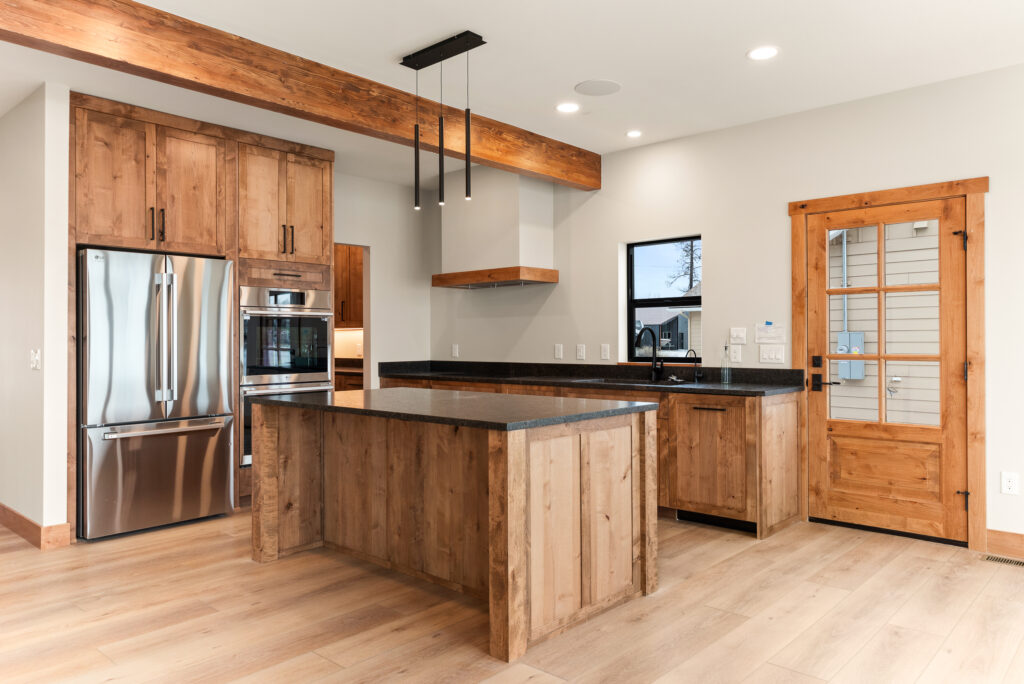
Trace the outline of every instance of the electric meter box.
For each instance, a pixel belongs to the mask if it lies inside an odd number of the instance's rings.
[[[843,354],[864,354],[864,332],[838,332],[836,353]],[[838,362],[838,377],[842,380],[865,380],[865,361],[859,361],[843,360]]]

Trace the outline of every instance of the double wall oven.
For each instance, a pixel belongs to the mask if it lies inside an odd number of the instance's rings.
[[[240,402],[243,414],[241,466],[250,466],[252,461],[251,436],[251,396],[333,391],[333,360],[332,348],[333,334],[333,313],[330,291],[251,287],[242,286],[240,290]]]

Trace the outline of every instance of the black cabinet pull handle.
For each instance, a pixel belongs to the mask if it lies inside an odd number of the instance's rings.
[[[692,410],[703,411],[726,412],[727,408],[713,407],[693,406]]]
[[[165,209],[161,207],[160,211],[161,223],[160,238],[159,236],[160,241],[166,241],[166,220]]]
[[[287,253],[287,226],[284,224],[282,224],[282,247],[281,254]]]
[[[279,277],[300,278],[303,276],[300,274],[290,273],[278,272],[274,272],[272,275]]]
[[[155,239],[155,208],[150,206],[149,211],[150,215],[151,231],[150,239],[153,240]]]
[[[340,320],[344,321],[344,308],[345,302],[341,300],[340,304],[340,308],[339,312]]]
[[[295,231],[294,226],[290,226],[291,238],[291,246],[290,253],[294,255],[295,249]]]

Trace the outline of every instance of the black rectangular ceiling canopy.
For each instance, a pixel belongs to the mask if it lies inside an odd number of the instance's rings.
[[[413,53],[403,57],[401,64],[415,70],[420,70],[485,44],[485,42],[480,35],[467,30]]]

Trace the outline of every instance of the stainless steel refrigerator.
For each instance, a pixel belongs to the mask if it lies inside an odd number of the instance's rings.
[[[90,539],[224,513],[231,509],[232,397],[230,377],[232,262],[215,259],[82,248],[79,252],[79,535]]]

